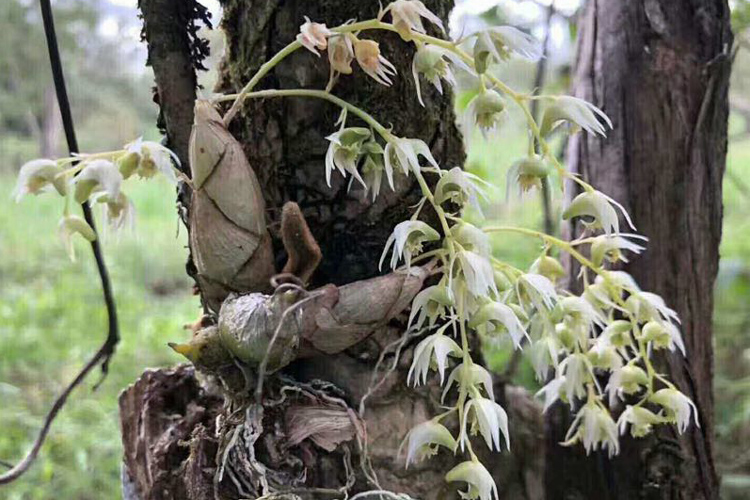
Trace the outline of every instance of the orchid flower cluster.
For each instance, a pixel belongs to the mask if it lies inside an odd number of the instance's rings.
[[[70,213],[71,199],[80,204],[87,201],[100,206],[111,227],[119,229],[133,223],[134,205],[122,190],[123,182],[132,177],[151,178],[160,173],[173,182],[177,180],[174,162],[180,164],[174,152],[155,142],[145,141],[140,138],[124,146],[122,150],[91,154],[82,154],[60,159],[36,159],[28,162],[21,167],[13,196],[18,203],[27,194],[37,195],[51,191],[63,198],[63,215],[58,226],[59,235],[71,259],[75,260],[73,237],[77,235],[88,241],[94,241],[97,236],[93,228],[81,217]]]
[[[431,260],[439,262],[434,283],[414,297],[408,329],[429,333],[415,348],[407,384],[426,384],[434,370],[442,387],[441,404],[446,410],[413,428],[405,438],[406,467],[443,451],[464,456],[464,460],[446,474],[446,481],[466,483],[463,498],[489,500],[498,496],[493,478],[473,449],[482,442],[491,450],[510,449],[508,413],[495,401],[491,374],[472,358],[471,335],[490,343],[505,339],[529,354],[539,380],[547,384],[539,391],[545,410],[559,400],[577,412],[564,445],[582,443],[587,452],[601,449],[616,455],[621,435],[644,436],[657,424],[674,424],[684,433],[692,418],[698,426],[696,406],[652,366],[651,356],[657,350],[684,351],[677,314],[657,295],[641,290],[631,276],[610,266],[644,250],[645,237],[620,230],[621,219],[635,230],[624,207],[567,170],[551,152],[547,140],[553,132],[604,134],[612,124],[603,112],[588,102],[569,96],[532,96],[515,91],[493,75],[492,67],[516,56],[536,61],[543,53],[536,39],[512,27],[495,27],[464,37],[460,44],[425,34],[425,20],[444,32],[441,21],[418,0],[396,0],[380,11],[376,19],[332,27],[306,19],[296,39],[263,65],[238,94],[216,96],[214,102],[234,101],[224,120],[230,120],[244,99],[294,96],[324,99],[342,108],[336,129],[327,138],[329,145],[325,160],[326,178],[330,187],[334,174],[349,178],[349,186],[376,200],[385,182],[393,190],[397,178],[414,177],[423,195],[410,219],[397,224],[386,243],[380,265],[390,256],[390,268]],[[363,110],[331,93],[339,77],[354,73],[353,63],[378,83],[389,87],[398,70],[382,55],[378,42],[364,36],[373,29],[395,32],[416,48],[411,69],[420,103],[424,105],[421,78],[442,92],[443,84],[454,85],[458,71],[475,78],[481,89],[467,106],[466,130],[477,128],[487,133],[502,124],[511,104],[518,107],[528,123],[530,148],[528,155],[514,163],[508,174],[508,187],[525,193],[557,174],[561,190],[567,179],[581,190],[562,212],[563,219],[580,219],[586,228],[582,237],[570,242],[525,227],[477,227],[461,217],[467,207],[477,207],[487,198],[487,182],[457,167],[443,170],[423,140],[398,136]],[[23,167],[17,193],[36,192],[49,185],[64,196],[72,190],[76,200],[91,199],[109,206],[116,224],[122,216],[120,183],[135,172],[147,178],[157,170],[174,179],[169,152],[153,143],[137,142],[122,151],[55,161],[38,160]],[[280,61],[302,47],[319,57],[325,50],[331,75],[326,89],[274,89],[254,91],[256,84]],[[514,232],[541,241],[541,253],[527,271],[493,258],[489,233]],[[555,254],[566,253],[580,263],[583,292],[577,296],[557,286],[566,273]],[[63,226],[86,237],[92,234],[66,210]],[[537,124],[528,104],[535,99],[542,101],[544,114]],[[440,221],[437,229],[419,219],[428,210]],[[351,116],[363,123],[349,127]],[[470,53],[461,47],[474,44]]]

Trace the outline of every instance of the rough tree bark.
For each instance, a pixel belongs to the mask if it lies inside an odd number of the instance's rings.
[[[326,185],[323,162],[328,143],[324,137],[332,132],[339,111],[328,103],[302,99],[249,101],[232,124],[231,131],[241,143],[264,189],[268,215],[279,266],[285,258],[273,223],[277,221],[282,204],[290,200],[298,202],[323,252],[323,260],[309,288],[331,283],[343,284],[376,275],[379,255],[394,225],[408,217],[409,207],[420,199],[416,182],[402,180],[393,191],[385,187],[374,204],[336,178],[331,189]],[[132,498],[239,498],[238,486],[233,477],[213,482],[218,461],[216,427],[234,418],[223,414],[221,400],[211,388],[198,383],[191,368],[148,372],[122,395],[120,403],[125,453],[124,483]],[[449,498],[456,494],[442,480],[456,458],[445,455],[406,470],[395,454],[408,429],[438,412],[438,387],[415,392],[404,385],[413,346],[408,344],[396,368],[368,401],[364,417],[370,459],[382,487],[418,498]],[[225,0],[223,24],[227,39],[218,91],[236,92],[262,64],[294,38],[305,15],[333,26],[353,18],[366,19],[377,15],[378,3],[367,0],[329,0],[314,2],[299,0]],[[439,162],[447,168],[464,163],[462,139],[454,123],[451,96],[426,90],[426,109],[419,106],[410,76],[411,53],[396,34],[374,34],[387,58],[400,70],[392,88],[379,86],[362,73],[340,79],[334,93],[362,107],[402,135],[426,140]],[[169,142],[186,165],[186,137],[191,125],[195,65],[183,13],[193,11],[169,0],[141,0],[146,38]],[[265,464],[305,475],[288,483],[290,487],[338,488],[346,482],[345,463],[350,463],[358,478],[352,492],[372,488],[359,472],[359,450],[352,442],[328,451],[308,440],[292,445],[277,441],[293,418],[289,405],[280,407],[274,421],[264,420],[264,435],[255,443]],[[512,420],[514,455],[504,454],[488,459],[504,498],[541,499],[543,433],[538,408],[521,389],[497,387]],[[355,411],[371,383],[373,368],[384,350],[403,334],[404,323],[395,322],[340,355],[298,361],[282,371],[302,384],[324,379],[336,387],[334,394]],[[258,88],[324,88],[328,77],[328,63],[300,50],[274,69]],[[445,20],[453,2],[432,0],[424,3]],[[282,380],[278,376],[267,385],[272,394]],[[328,402],[316,385],[307,388]],[[387,366],[393,362],[392,352],[384,359]],[[190,193],[180,194],[184,204]]]
[[[640,0],[636,1],[590,0],[582,18],[574,94],[601,107],[613,120],[615,128],[606,139],[582,135],[570,145],[571,165],[593,185],[626,205],[639,231],[650,239],[647,252],[626,267],[643,288],[658,293],[680,314],[688,358],[673,354],[661,360],[661,368],[699,407],[700,428],[693,425],[680,437],[673,427],[663,427],[656,436],[642,440],[623,439],[621,456],[609,461],[604,454],[587,460],[579,449],[549,447],[546,483],[549,498],[570,499],[718,499],[718,481],[712,457],[713,435],[712,357],[711,328],[714,282],[718,263],[722,216],[722,184],[727,144],[729,59],[732,37],[726,0]],[[562,408],[549,416],[547,437],[550,444],[561,441],[571,417]]]

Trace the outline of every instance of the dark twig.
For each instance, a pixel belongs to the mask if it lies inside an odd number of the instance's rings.
[[[46,417],[43,425],[32,447],[23,460],[4,474],[0,475],[0,485],[7,484],[17,479],[27,471],[37,456],[40,449],[46,438],[53,421],[71,393],[97,365],[101,365],[102,379],[96,384],[95,389],[102,382],[108,371],[109,362],[119,341],[119,330],[115,303],[108,271],[105,264],[98,236],[91,244],[92,250],[100,278],[108,319],[108,334],[106,340],[97,352],[58,397]],[[40,3],[51,68],[69,151],[72,155],[79,152],[70,106],[66,89],[61,59],[57,42],[50,0],[41,0]],[[82,205],[84,219],[96,233],[95,222],[89,205],[86,201]]]

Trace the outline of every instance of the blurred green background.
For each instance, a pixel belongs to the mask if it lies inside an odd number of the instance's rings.
[[[18,205],[10,199],[18,168],[29,159],[66,155],[51,82],[37,0],[3,0],[0,4],[0,31],[5,49],[0,53],[0,294],[0,463],[17,461],[33,440],[53,399],[100,345],[107,326],[94,264],[85,245],[78,244],[78,262],[70,263],[55,233],[62,206],[54,196],[27,197]],[[129,181],[126,189],[137,209],[136,227],[103,238],[120,314],[122,339],[105,383],[94,393],[95,375],[76,391],[58,417],[36,464],[22,480],[0,490],[0,499],[84,498],[118,498],[121,454],[117,395],[147,367],[167,366],[180,361],[165,342],[186,337],[181,327],[197,318],[200,308],[184,270],[187,237],[176,216],[174,187],[163,181]],[[717,459],[726,498],[747,498],[750,482],[750,362],[750,150],[750,54],[745,47],[738,54],[733,81],[729,156],[725,186],[725,223],[715,317]],[[145,66],[145,49],[139,42],[140,27],[134,0],[57,0],[54,7],[81,149],[91,152],[115,149],[141,135],[159,140],[154,125],[157,110],[151,100],[152,74]],[[565,93],[575,38],[574,14],[581,1],[558,0],[552,21],[547,26],[545,1],[509,0],[494,8],[495,0],[458,2],[450,23],[454,32],[481,24],[512,23],[542,38],[550,32],[550,49],[545,79],[545,92]],[[474,133],[468,141],[468,167],[497,186],[484,216],[495,220],[542,228],[543,217],[537,193],[505,201],[505,171],[525,150],[525,137],[519,134],[518,117],[510,113],[507,124],[488,139]],[[519,266],[529,266],[537,249],[530,240],[505,238],[495,244],[497,255]],[[496,70],[517,89],[533,87],[536,65],[514,62]],[[750,22],[748,2],[732,2],[738,30]],[[505,371],[510,352],[500,346],[492,350],[490,359],[494,369]],[[207,66],[214,68],[221,52],[222,35],[216,31],[203,33],[212,41],[213,54]],[[534,384],[530,369],[522,361],[513,380],[533,388]],[[209,91],[215,75],[210,72],[200,78]],[[459,113],[471,91],[466,90],[456,100]],[[213,13],[220,14],[214,2],[209,2]],[[552,202],[553,213],[558,209],[559,198]]]

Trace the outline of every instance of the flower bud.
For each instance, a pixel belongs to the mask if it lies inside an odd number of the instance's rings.
[[[64,245],[71,260],[75,260],[75,255],[73,243],[73,235],[78,234],[88,241],[92,241],[96,240],[96,234],[94,230],[84,219],[79,216],[73,215],[67,215],[61,219],[58,228],[59,235]]]

